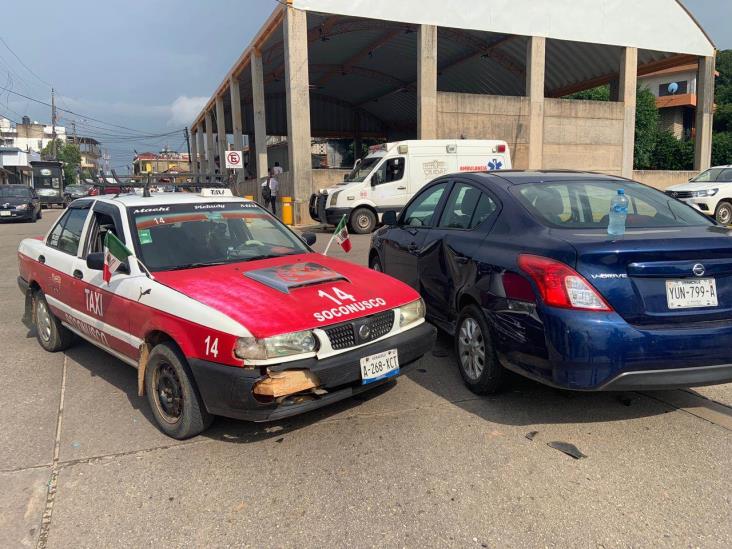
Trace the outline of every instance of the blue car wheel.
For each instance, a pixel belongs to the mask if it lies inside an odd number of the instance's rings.
[[[504,371],[496,356],[489,328],[482,313],[476,305],[469,305],[463,309],[458,320],[455,341],[455,350],[459,368],[464,381],[472,392],[482,395],[497,392],[501,387],[504,375]]]

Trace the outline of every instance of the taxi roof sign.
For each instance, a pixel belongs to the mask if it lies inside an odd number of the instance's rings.
[[[201,191],[200,196],[205,197],[233,197],[233,194],[231,190],[227,188],[202,188]]]

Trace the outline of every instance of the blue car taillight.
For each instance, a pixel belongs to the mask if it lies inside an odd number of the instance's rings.
[[[536,303],[536,295],[529,281],[521,275],[513,272],[508,271],[503,273],[502,278],[504,290],[506,298],[514,300],[532,303]]]
[[[576,271],[564,263],[545,257],[526,254],[521,254],[518,259],[519,267],[531,277],[539,289],[543,301],[550,306],[568,309],[597,311],[610,312],[612,308],[589,282]]]

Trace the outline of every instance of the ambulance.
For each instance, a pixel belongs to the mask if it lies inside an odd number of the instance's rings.
[[[351,232],[365,234],[374,230],[384,211],[393,210],[399,211],[424,185],[437,177],[450,173],[491,171],[511,168],[511,157],[507,142],[498,140],[454,140],[417,140],[393,142],[371,147],[367,156],[357,162],[352,171],[344,177],[343,182],[315,193],[310,197],[309,210],[311,218],[320,223],[336,226],[346,214]]]
[[[254,421],[276,420],[318,408],[384,384],[400,374],[432,348],[435,329],[424,321],[425,307],[417,291],[395,279],[354,264],[313,252],[314,233],[296,234],[253,201],[233,197],[227,189],[205,189],[199,193],[105,195],[74,200],[44,238],[24,239],[18,247],[19,285],[26,301],[26,322],[35,328],[39,345],[51,353],[65,350],[80,337],[137,369],[138,391],[146,395],[157,425],[165,434],[181,440],[206,430],[215,415]]]

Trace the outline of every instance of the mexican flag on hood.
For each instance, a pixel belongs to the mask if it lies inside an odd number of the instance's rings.
[[[351,243],[349,235],[347,228],[347,217],[345,214],[335,229],[334,236],[337,242],[342,248],[346,253],[350,252],[351,248]]]
[[[108,231],[105,233],[104,246],[104,258],[103,279],[108,285],[112,275],[127,258],[132,254],[118,238],[112,232]]]

